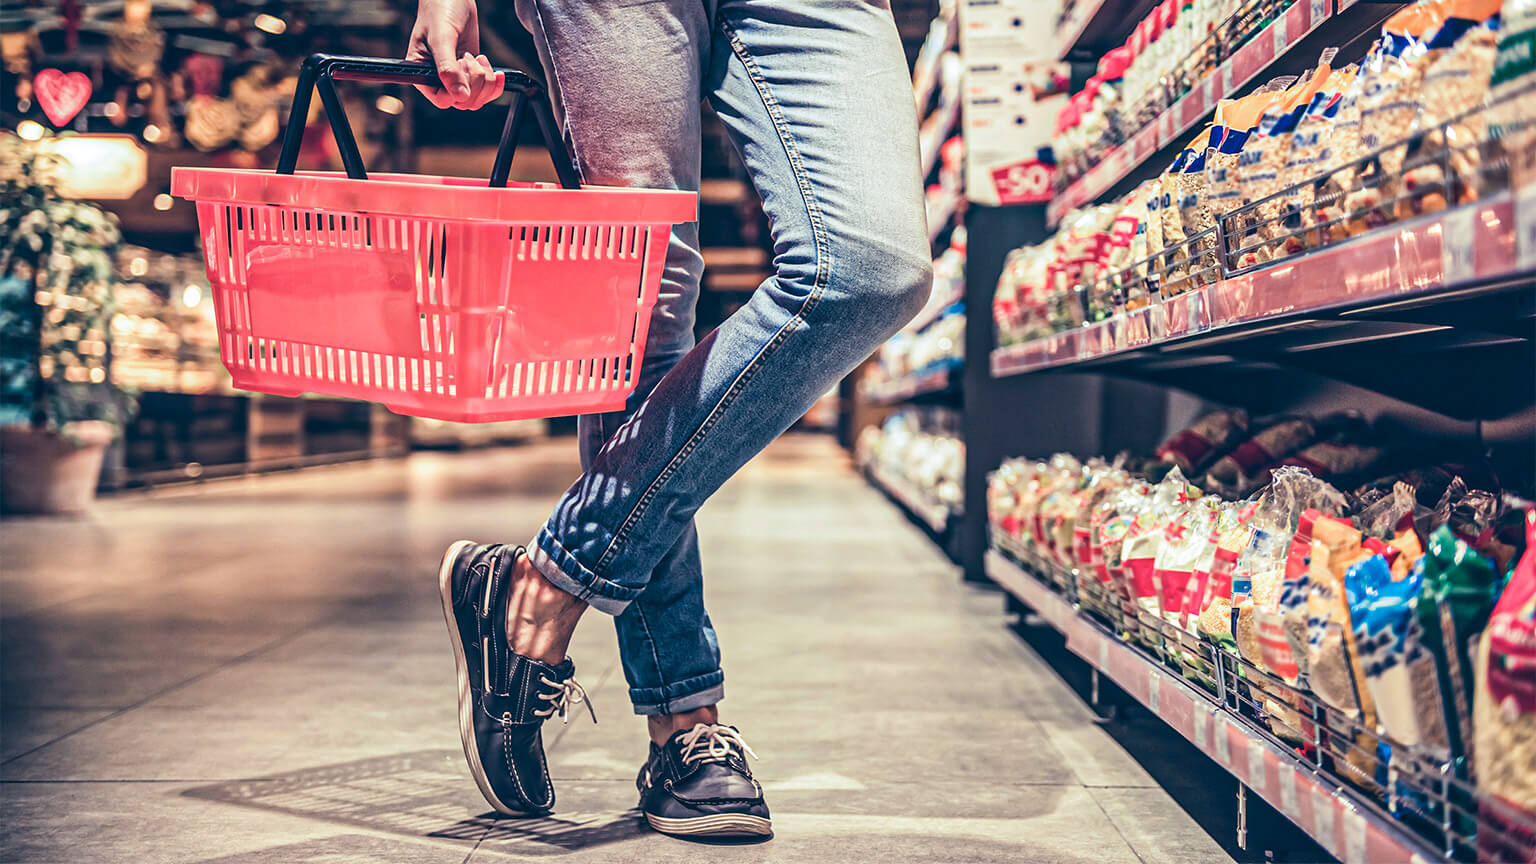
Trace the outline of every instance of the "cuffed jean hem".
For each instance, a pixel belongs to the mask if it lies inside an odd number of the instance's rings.
[[[530,563],[554,586],[589,604],[592,608],[614,616],[620,615],[639,594],[641,590],[623,587],[600,577],[586,568],[567,550],[563,547],[545,527],[540,529],[527,551]]]
[[[715,704],[723,699],[723,672],[717,670],[712,672],[658,688],[631,688],[629,693],[636,715],[678,714]]]

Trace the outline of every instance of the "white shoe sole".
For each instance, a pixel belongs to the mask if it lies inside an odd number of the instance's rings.
[[[661,833],[683,836],[736,837],[768,836],[772,834],[771,821],[767,818],[744,814],[723,813],[697,817],[671,818],[656,816],[647,813],[646,818],[652,828]]]
[[[474,734],[474,704],[470,686],[467,663],[453,609],[452,573],[453,565],[462,550],[474,544],[470,540],[461,540],[452,544],[444,554],[439,570],[439,584],[443,610],[449,633],[456,665],[459,703],[459,726],[463,748],[472,776],[485,799],[497,812],[511,816],[529,816],[528,811],[512,807],[501,801],[492,789],[480,760]]]

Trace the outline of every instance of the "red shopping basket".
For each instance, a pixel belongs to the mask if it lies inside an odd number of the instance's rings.
[[[621,408],[635,386],[672,225],[697,218],[694,192],[580,186],[538,83],[519,71],[502,70],[513,99],[488,182],[445,177],[383,174],[368,179],[332,80],[437,85],[432,66],[393,60],[314,55],[302,67],[276,173],[250,170],[175,168],[171,192],[195,202],[219,331],[221,359],[240,389],[287,395],[307,392],[377,401],[402,414],[475,422],[607,411]],[[318,90],[347,172],[294,172],[312,90]],[[560,178],[560,185],[506,182],[526,108],[534,113]]]

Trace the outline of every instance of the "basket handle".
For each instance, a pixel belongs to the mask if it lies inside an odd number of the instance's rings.
[[[435,68],[429,64],[393,59],[316,54],[308,56],[301,67],[276,169],[278,174],[294,173],[313,91],[318,91],[348,177],[359,181],[367,178],[357,144],[332,82],[338,80],[442,87]],[[507,90],[512,92],[512,102],[499,141],[488,186],[505,187],[526,109],[530,103],[562,188],[577,189],[581,185],[541,85],[521,70],[501,68]]]

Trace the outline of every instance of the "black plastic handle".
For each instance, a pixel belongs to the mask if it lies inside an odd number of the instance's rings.
[[[334,80],[442,87],[441,81],[433,65],[394,59],[312,54],[302,64],[276,170],[279,175],[294,173],[313,91],[318,91],[348,177],[361,180],[367,177],[352,130],[334,88]],[[505,89],[512,92],[512,102],[499,141],[489,181],[491,187],[505,187],[526,109],[530,103],[562,188],[579,189],[579,180],[541,85],[521,70],[497,69],[504,74]]]

